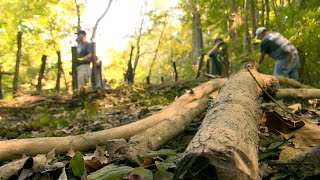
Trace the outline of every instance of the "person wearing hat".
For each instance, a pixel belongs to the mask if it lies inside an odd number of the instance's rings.
[[[267,54],[276,61],[274,68],[274,76],[281,75],[292,79],[299,80],[299,74],[298,70],[300,66],[300,62],[297,49],[291,44],[289,40],[277,32],[267,32],[267,29],[264,27],[259,27],[256,31],[256,38],[261,40],[260,45],[260,55],[258,60],[259,66],[263,62],[266,54]]]
[[[210,59],[210,74],[215,75],[223,76],[222,75],[222,70],[223,60],[221,48],[225,43],[224,42],[221,38],[216,38],[214,41],[214,46],[209,50],[208,55]]]
[[[87,84],[91,78],[90,64],[92,60],[92,47],[91,43],[87,42],[86,37],[86,32],[82,30],[79,30],[76,34],[78,35],[77,40],[78,43],[77,52],[78,59],[77,64],[77,76],[78,87],[79,89]]]

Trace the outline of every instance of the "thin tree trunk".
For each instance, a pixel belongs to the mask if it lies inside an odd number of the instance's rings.
[[[2,88],[2,67],[0,64],[0,99],[3,99]]]
[[[152,60],[148,75],[147,80],[148,85],[150,82],[152,70],[154,64],[157,57],[157,56],[159,49],[160,45],[163,35],[166,25],[166,22],[165,22],[162,29],[158,42],[156,47],[154,56]]]
[[[92,78],[91,76],[92,81],[90,82],[92,82],[92,86],[94,89],[97,88],[98,79],[97,78],[97,63],[96,48],[96,43],[94,42],[92,42],[92,65],[93,63],[92,68]]]
[[[222,49],[223,63],[223,76],[228,77],[230,74],[230,70],[229,65],[230,67],[229,59],[228,50],[228,46],[226,45],[224,45]]]
[[[176,64],[176,62],[173,62],[173,66],[174,72],[175,82],[179,81],[178,80],[178,74]]]
[[[190,2],[190,3],[192,11],[193,21],[193,32],[192,36],[193,42],[192,46],[193,58],[196,63],[197,63],[198,67],[196,78],[199,78],[201,73],[204,56],[203,49],[203,38],[202,33],[201,16],[199,10],[199,4],[197,4],[193,1]]]
[[[60,91],[60,82],[62,71],[62,67],[61,52],[59,51],[55,52],[57,53],[58,60],[57,67],[58,68],[57,75],[56,85],[55,89],[57,93],[58,92]]]
[[[265,26],[265,17],[266,9],[265,0],[261,0],[261,5],[262,3],[261,8],[261,13],[262,11],[261,16],[260,26]]]
[[[249,8],[248,1],[250,0],[244,0],[244,29],[244,55],[245,57],[252,52],[251,43],[249,32],[248,14]]]
[[[255,1],[253,0],[249,0],[248,4],[249,3],[250,14],[251,28],[251,34],[252,32],[251,37],[254,38],[255,38],[255,32],[257,28],[256,19],[255,3]]]
[[[77,47],[73,47],[71,48],[72,56],[72,89],[74,90],[78,89],[77,74]]]
[[[96,35],[96,33],[99,23],[106,14],[108,11],[111,5],[112,1],[113,0],[109,0],[108,6],[107,7],[103,13],[97,20],[95,26],[94,26],[91,38],[92,43],[93,42]]]
[[[132,66],[132,60],[133,52],[135,47],[131,45],[130,55],[127,67],[127,70],[125,74],[125,82],[130,83],[128,84],[134,83],[134,70]]]
[[[143,25],[144,21],[144,15],[141,21],[138,35],[136,45],[136,54],[133,68],[133,72],[135,75],[135,71],[137,67],[139,61],[140,55],[140,45],[142,30]]]
[[[19,30],[17,37],[17,45],[18,49],[17,50],[16,59],[15,72],[13,82],[13,94],[15,94],[18,90],[19,71],[21,58],[22,48],[22,34],[24,34],[20,31]]]
[[[75,0],[76,9],[77,13],[77,32],[81,29],[81,25],[80,14],[80,7],[78,3],[77,4],[77,0]]]
[[[270,17],[270,11],[269,0],[265,0],[265,4],[266,14],[266,19],[265,26],[268,30],[269,27]]]
[[[46,55],[42,55],[41,62],[42,62],[41,65],[39,72],[38,81],[37,87],[37,91],[41,91],[42,89],[42,81],[45,69],[47,57]]]

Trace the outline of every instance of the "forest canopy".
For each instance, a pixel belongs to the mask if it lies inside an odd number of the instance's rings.
[[[103,28],[97,30],[97,56],[103,61],[103,77],[114,86],[124,81],[124,75],[128,67],[128,62],[130,55],[131,46],[135,47],[132,52],[132,65],[134,69],[134,83],[146,82],[146,77],[150,78],[151,83],[160,83],[162,78],[165,81],[174,81],[174,75],[173,62],[176,65],[180,80],[195,79],[199,65],[203,61],[201,71],[206,72],[205,64],[206,58],[197,59],[197,54],[205,55],[213,44],[213,40],[218,37],[223,38],[228,47],[229,70],[231,73],[236,72],[242,60],[247,57],[258,59],[259,47],[252,44],[257,27],[264,26],[270,31],[275,31],[279,32],[292,42],[299,51],[301,63],[300,74],[300,81],[315,87],[320,87],[319,57],[320,37],[319,19],[320,9],[320,0],[230,0],[226,1],[214,0],[169,1],[153,0],[134,0],[135,9],[138,19],[134,26],[130,25],[128,29],[128,36],[120,49],[105,45],[103,42],[109,39],[100,40]],[[63,71],[61,83],[61,88],[67,91],[71,89],[71,46],[75,46],[74,33],[84,24],[89,22],[83,22],[83,15],[89,3],[95,4],[95,1],[51,0],[40,0],[36,1],[28,0],[5,0],[0,2],[0,38],[1,42],[0,51],[0,62],[3,72],[14,72],[17,53],[17,38],[18,32],[22,32],[22,40],[21,59],[19,79],[19,89],[26,90],[36,90],[37,80],[42,55],[47,55],[47,66],[44,73],[42,90],[53,90],[56,84],[58,65],[57,51],[61,52],[62,67]],[[2,87],[6,100],[10,99],[12,88],[13,75],[7,75],[2,77]],[[260,68],[263,73],[272,74],[274,61],[268,57],[266,61]],[[120,11],[125,15],[124,0],[115,0],[109,10]],[[106,20],[100,26],[111,29],[116,26],[109,26],[110,21]],[[196,35],[196,28],[201,30],[202,38],[201,43]],[[92,27],[85,27],[91,38]],[[110,13],[105,16],[110,16],[114,19],[120,18]],[[199,15],[200,22],[195,21],[195,14]],[[105,9],[108,4],[108,0],[103,3]],[[98,17],[91,19],[93,25]],[[124,28],[127,23],[119,21]],[[78,15],[81,19],[78,25]]]

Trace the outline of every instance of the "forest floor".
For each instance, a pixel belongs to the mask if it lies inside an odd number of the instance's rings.
[[[72,97],[59,95],[30,94],[22,94],[10,102],[0,102],[0,140],[43,137],[76,135],[115,127],[130,123],[151,115],[159,111],[187,91],[200,84],[205,80],[149,86],[142,85],[124,86],[103,92],[91,93],[85,96]],[[118,159],[109,158],[108,153],[102,146],[91,152],[73,152],[72,148],[66,155],[55,155],[54,151],[47,154],[34,157],[25,157],[9,162],[0,162],[0,177],[6,177],[10,179],[78,179],[98,179],[102,177],[109,177],[109,179],[160,179],[172,179],[177,161],[197,131],[205,114],[192,122],[187,130],[168,143],[160,150],[142,154],[144,162],[140,167],[119,156]],[[319,178],[320,168],[320,155],[305,155],[320,144],[320,114],[319,101],[294,101],[290,99],[281,101],[282,109],[273,102],[266,102],[262,104],[264,116],[260,122],[259,162],[260,168],[260,176],[266,179],[300,179],[305,177],[314,178]],[[103,167],[103,171],[96,171]],[[299,155],[304,158],[297,159]],[[83,172],[81,167],[86,168]],[[294,114],[289,114],[288,111]]]

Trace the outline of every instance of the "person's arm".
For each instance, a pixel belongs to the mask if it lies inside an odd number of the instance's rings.
[[[86,61],[90,60],[91,62],[92,54],[93,53],[89,53],[89,54],[81,58],[85,61]]]
[[[217,44],[211,48],[208,53],[209,56],[213,55],[219,48],[218,44]]]
[[[265,53],[263,52],[261,52],[259,57],[258,62],[259,65],[263,62],[265,57]]]

